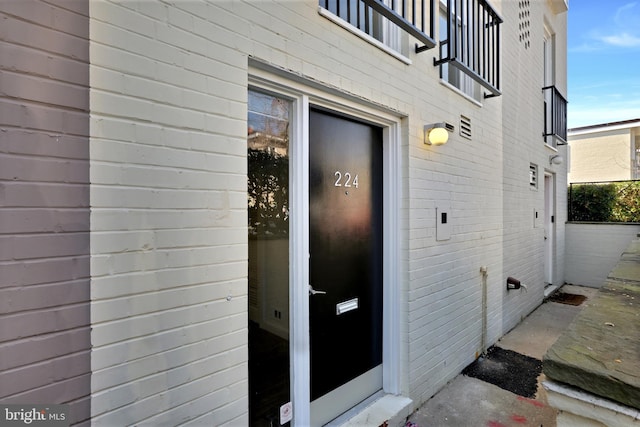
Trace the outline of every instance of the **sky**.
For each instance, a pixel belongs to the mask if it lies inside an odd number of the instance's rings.
[[[569,0],[568,23],[568,128],[640,118],[640,1],[618,0]]]

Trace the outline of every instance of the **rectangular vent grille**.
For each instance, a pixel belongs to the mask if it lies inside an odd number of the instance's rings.
[[[460,118],[460,136],[461,136],[468,139],[472,139],[471,119],[467,117],[461,115]]]
[[[537,166],[534,164],[530,164],[529,177],[529,184],[531,188],[537,188],[537,180],[538,182],[537,175]]]

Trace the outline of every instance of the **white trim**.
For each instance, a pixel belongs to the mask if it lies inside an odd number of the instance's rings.
[[[384,262],[383,307],[383,392],[389,394],[399,394],[401,390],[401,322],[399,262],[400,258],[398,236],[401,230],[399,210],[401,197],[401,114],[368,101],[307,80],[303,77],[255,60],[250,60],[248,86],[269,91],[292,100],[294,104],[294,118],[291,150],[290,175],[292,182],[290,262],[290,275],[290,335],[293,345],[290,345],[291,363],[291,382],[293,409],[293,426],[306,426],[310,424],[310,354],[308,285],[309,281],[309,220],[307,215],[296,215],[296,212],[308,212],[309,106],[313,105],[348,115],[360,120],[383,127],[384,220],[383,251]]]
[[[450,83],[446,80],[442,78],[439,79],[440,84],[446,87],[479,107],[481,107],[484,105],[482,103],[473,97],[461,90],[461,89]]]
[[[328,19],[339,26],[381,50],[407,65],[411,65],[412,61],[407,57],[374,38],[350,24],[328,10],[318,6],[318,11],[320,15]]]
[[[551,11],[555,14],[559,14],[565,12],[569,9],[568,2],[568,0],[550,0],[551,7]]]
[[[611,131],[628,129],[630,132],[633,128],[640,127],[640,120],[635,121],[631,121],[623,124],[605,124],[589,126],[587,130],[579,127],[568,130],[568,138],[574,136]]]
[[[329,423],[326,427],[343,427],[366,426],[380,426],[385,425],[396,426],[405,425],[407,419],[413,411],[413,401],[407,397],[384,394],[380,392],[359,404],[351,410]]]
[[[543,87],[555,85],[556,63],[555,57],[556,57],[556,46],[555,34],[545,19],[543,34],[543,49],[544,53],[543,60],[544,60],[543,67]]]
[[[308,124],[309,98],[302,94],[294,103],[295,116],[293,121],[294,135],[291,147],[290,175],[291,179],[291,214],[290,265],[290,331],[290,344],[291,398],[294,410],[294,421],[296,425],[310,425],[310,412],[309,408],[310,396],[310,347],[309,324],[309,296],[308,292],[309,276],[309,223],[308,216],[294,214],[298,212],[308,212],[309,208],[308,194],[309,160],[308,139],[309,131]]]
[[[400,151],[400,127],[399,124],[385,127],[383,133],[383,223],[383,259],[387,261],[384,266],[383,311],[383,391],[397,395],[401,393],[401,369],[400,350],[401,346],[400,327],[401,306],[400,289],[400,279],[398,261],[400,259],[399,228],[400,221],[399,216],[400,201],[402,197],[402,189],[399,178],[402,170]]]
[[[327,424],[340,424],[342,419],[352,413],[354,409],[358,408],[365,409],[360,406],[361,399],[361,395],[369,390],[373,383],[376,388],[381,386],[382,366],[379,365],[364,373],[339,387],[311,402],[311,422],[308,426],[327,426]],[[384,392],[379,388],[371,397],[378,396]],[[335,416],[336,411],[341,415]],[[369,401],[368,397],[365,401]]]
[[[549,149],[549,150],[557,153],[558,152],[558,148],[551,145],[546,142],[544,144],[547,149]]]
[[[544,243],[544,258],[543,262],[544,268],[544,282],[547,284],[554,284],[555,276],[556,226],[556,221],[551,221],[551,217],[557,218],[556,207],[556,178],[555,173],[545,170],[544,177],[544,196],[545,200],[544,217],[544,231],[546,239]]]

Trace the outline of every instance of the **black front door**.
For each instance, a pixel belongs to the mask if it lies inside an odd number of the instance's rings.
[[[382,128],[319,110],[311,109],[309,121],[309,166],[310,286],[311,388],[311,400],[316,400],[382,364],[382,291],[383,287],[382,230]],[[380,388],[381,377],[372,387],[359,387],[357,393],[362,396],[344,396],[359,402]]]

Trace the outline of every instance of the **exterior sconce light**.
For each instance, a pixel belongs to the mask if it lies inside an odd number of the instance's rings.
[[[557,154],[553,155],[552,154],[549,158],[549,163],[555,165],[560,165],[563,163],[563,159],[561,155]]]
[[[428,145],[433,145],[437,146],[444,145],[448,140],[449,135],[447,134],[453,130],[453,126],[443,122],[441,123],[429,124],[424,126],[424,143]]]

